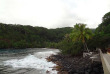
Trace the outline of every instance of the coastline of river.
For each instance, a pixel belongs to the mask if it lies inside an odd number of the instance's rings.
[[[74,57],[69,55],[65,55],[59,54],[57,55],[53,55],[47,58],[48,61],[51,61],[55,63],[56,64],[58,65],[52,69],[54,70],[55,68],[58,72],[58,74],[105,74],[103,72],[102,63],[100,62],[92,62],[92,61],[89,56],[84,58],[80,56],[74,56]]]

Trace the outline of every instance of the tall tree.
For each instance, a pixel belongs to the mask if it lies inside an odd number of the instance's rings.
[[[86,24],[84,24],[78,23],[80,24],[76,24],[73,29],[73,31],[70,35],[70,37],[71,37],[73,41],[81,41],[83,43],[84,47],[84,49],[85,49],[89,52],[86,42],[86,40],[90,39],[91,38],[93,34],[91,30],[88,28],[86,28]]]
[[[109,12],[105,14],[102,19],[102,22],[107,22],[108,21],[109,23],[110,19],[110,12]]]
[[[93,39],[92,43],[93,41],[93,45],[96,45],[94,46],[100,48],[104,50],[110,45],[110,12],[109,12],[107,13],[103,16],[101,24],[99,24],[99,25],[96,29],[94,37],[94,41]],[[96,44],[96,42],[97,42],[97,43]],[[103,45],[102,46],[102,44],[103,44]]]

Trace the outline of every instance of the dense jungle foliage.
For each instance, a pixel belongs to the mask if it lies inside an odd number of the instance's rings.
[[[95,34],[90,43],[90,46],[93,47],[97,47],[102,49],[105,50],[108,48],[110,48],[110,12],[106,13],[102,18],[102,23],[100,24],[99,25],[96,29]]]
[[[58,48],[60,49],[62,53],[67,54],[76,55],[82,53],[84,51],[88,51],[96,50],[96,48],[101,48],[103,50],[107,50],[105,49],[110,48],[110,12],[109,12],[105,14],[102,19],[102,23],[95,29],[90,29],[85,26],[87,25],[82,23],[76,24],[73,28],[71,27],[59,28],[53,29],[49,29],[42,27],[35,27],[27,25],[27,26],[22,25],[10,24],[6,24],[0,23],[0,48],[41,48],[45,47],[54,48]]]
[[[71,33],[65,36],[64,40],[61,42],[60,41],[61,46],[60,48],[62,52],[62,53],[67,54],[76,55],[80,54],[84,51],[93,51],[97,49],[95,48],[100,48],[104,51],[106,51],[109,47],[110,49],[110,12],[109,12],[105,14],[102,19],[102,23],[100,24],[99,25],[96,29],[91,29],[91,31],[88,27],[87,29],[85,24],[80,24],[80,23],[75,25]]]
[[[53,29],[49,29],[42,27],[33,27],[28,25],[26,26],[20,25],[6,24],[0,23],[0,48],[36,48],[45,47],[49,47],[56,42],[58,42],[62,40],[65,34],[69,33],[73,30],[69,27],[61,28]]]

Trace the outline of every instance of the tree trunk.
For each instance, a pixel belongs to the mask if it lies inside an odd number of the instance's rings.
[[[86,42],[84,43],[86,48],[89,54],[89,50],[87,46]]]
[[[83,43],[85,51],[86,49],[89,54],[89,50],[85,41]]]

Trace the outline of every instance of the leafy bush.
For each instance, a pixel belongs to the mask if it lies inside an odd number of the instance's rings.
[[[83,44],[79,41],[75,42],[64,40],[61,42],[60,43],[60,47],[59,47],[61,52],[64,54],[76,55],[80,54],[83,50]]]

